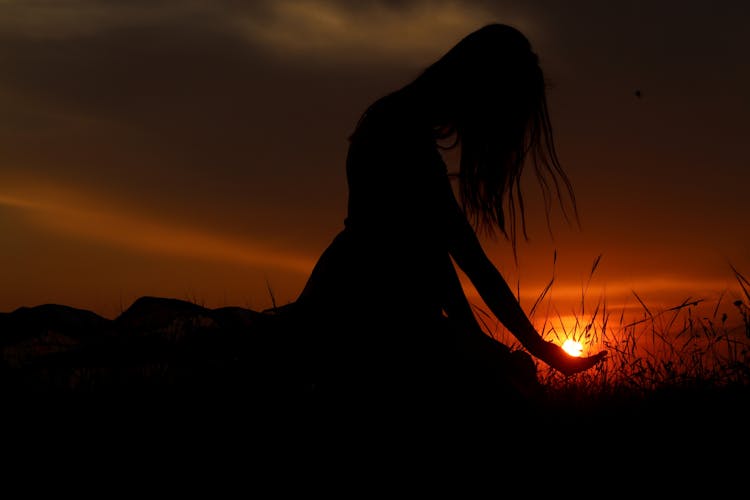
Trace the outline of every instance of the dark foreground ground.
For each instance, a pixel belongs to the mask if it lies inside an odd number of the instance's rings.
[[[89,460],[136,453],[140,465],[183,459],[207,465],[231,456],[273,464],[354,468],[363,460],[400,465],[470,461],[524,463],[519,457],[555,463],[606,469],[616,460],[630,461],[640,469],[678,463],[684,468],[726,465],[727,457],[741,449],[741,466],[750,440],[750,392],[747,387],[721,388],[706,386],[657,391],[652,394],[572,398],[550,393],[544,386],[530,392],[493,392],[490,384],[479,390],[458,386],[444,393],[432,389],[428,398],[417,391],[379,395],[321,392],[305,373],[304,352],[295,348],[296,338],[279,329],[273,315],[234,307],[208,309],[185,301],[143,297],[113,321],[89,312],[58,305],[46,305],[0,314],[0,383],[5,450],[62,452],[60,460],[72,449],[85,450]]]

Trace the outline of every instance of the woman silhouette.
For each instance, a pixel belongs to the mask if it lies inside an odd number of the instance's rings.
[[[523,34],[508,25],[490,24],[470,34],[406,86],[377,100],[365,111],[351,136],[346,165],[349,194],[345,226],[323,253],[292,309],[302,321],[317,362],[314,381],[319,387],[344,389],[349,392],[403,390],[414,395],[435,387],[468,386],[507,376],[516,355],[482,331],[461,286],[454,263],[467,275],[489,309],[530,354],[568,375],[593,367],[606,353],[578,359],[539,336],[503,277],[483,251],[476,232],[500,230],[515,247],[517,214],[524,223],[520,179],[525,162],[530,161],[547,196],[567,190],[573,202],[571,186],[556,157],[545,95],[545,81],[536,56]],[[438,144],[447,142],[461,151],[456,198]]]

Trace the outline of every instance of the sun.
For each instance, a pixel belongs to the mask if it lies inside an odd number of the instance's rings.
[[[582,353],[583,347],[581,343],[572,339],[568,339],[564,341],[561,347],[565,351],[570,355],[576,357],[580,357]]]

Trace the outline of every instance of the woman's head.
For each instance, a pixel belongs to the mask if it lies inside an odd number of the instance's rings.
[[[422,96],[433,110],[435,125],[456,134],[456,140],[461,149],[459,189],[463,206],[476,228],[492,231],[498,228],[516,244],[516,220],[519,215],[524,236],[526,236],[523,198],[520,181],[524,165],[530,159],[542,189],[548,214],[552,194],[561,198],[563,188],[576,206],[570,183],[557,158],[546,100],[546,82],[537,57],[526,37],[515,28],[500,24],[490,24],[468,35],[436,62],[426,69],[409,87]]]

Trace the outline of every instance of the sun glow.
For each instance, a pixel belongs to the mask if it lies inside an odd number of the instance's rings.
[[[37,180],[35,185],[29,182],[10,185],[0,178],[0,208],[7,207],[24,210],[27,217],[39,226],[69,235],[73,234],[88,239],[151,254],[156,254],[207,259],[255,266],[272,267],[307,274],[316,262],[307,256],[283,252],[264,244],[241,240],[159,219],[149,214],[137,213],[133,208],[112,206],[86,193],[63,189],[58,187],[48,188]]]
[[[580,357],[582,353],[583,347],[581,343],[572,339],[568,339],[564,341],[561,347],[565,351],[570,355],[576,357]]]

